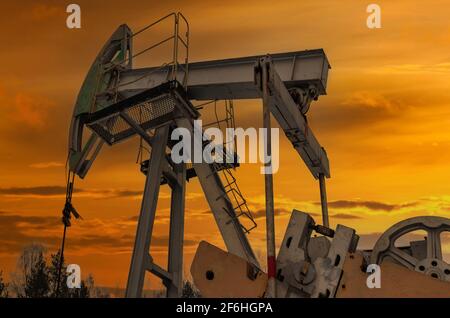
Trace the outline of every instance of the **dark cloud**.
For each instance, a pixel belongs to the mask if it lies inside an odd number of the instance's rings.
[[[46,216],[28,216],[0,211],[0,253],[15,253],[21,250],[25,246],[34,242],[42,244],[51,250],[58,248],[61,241],[61,236],[50,234],[62,228],[60,217]],[[83,229],[93,230],[88,233],[83,235],[77,234],[72,234],[67,242],[67,247],[73,250],[77,250],[85,248],[96,248],[100,251],[107,249],[125,251],[131,251],[134,241],[134,229],[131,234],[110,234],[100,231],[99,225],[95,223],[84,222],[79,224]],[[152,236],[151,247],[167,247],[169,239],[168,236]],[[198,244],[196,240],[184,239],[184,246],[192,246]],[[127,220],[130,218],[123,218]]]
[[[266,210],[264,209],[260,209],[251,213],[254,219],[262,218],[266,216]],[[290,211],[286,210],[288,209],[279,208],[275,208],[274,211],[275,216],[278,216],[290,214]]]
[[[142,190],[119,190],[113,189],[97,190],[93,190],[85,189],[87,190],[82,190],[78,192],[84,194],[85,194],[93,196],[98,196],[102,198],[123,198],[130,197],[141,196],[143,192]]]
[[[168,236],[153,236],[151,240],[151,246],[158,247],[164,247],[168,246],[169,238]],[[199,241],[189,239],[185,239],[183,242],[183,245],[186,246],[193,246],[199,243]]]
[[[352,214],[341,213],[337,213],[329,216],[332,218],[343,219],[363,219],[361,218],[363,217]]]
[[[360,131],[363,126],[366,129],[370,126],[389,120],[393,120],[400,116],[397,112],[392,112],[389,108],[381,107],[370,107],[360,104],[354,104],[350,105],[340,105],[339,107],[335,107],[335,105],[325,105],[325,107],[319,107],[314,109],[314,112],[310,112],[309,121],[312,127],[323,134],[331,133],[332,134],[343,134],[355,131],[356,130]]]
[[[60,241],[60,237],[46,235],[47,230],[61,225],[59,217],[42,216],[44,217],[34,216],[24,216],[16,214],[10,214],[3,211],[0,215],[0,252],[14,253],[21,250],[20,249],[24,246],[34,242],[39,242],[48,246],[53,246]],[[39,235],[30,235],[26,233],[32,230],[38,230]]]
[[[18,187],[0,188],[0,195],[25,196],[54,196],[65,195],[66,191],[66,187],[60,186],[37,186],[33,187]],[[136,190],[106,189],[102,190],[90,189],[85,189],[75,188],[72,193],[86,195],[96,197],[108,198],[123,197],[130,197],[142,195],[142,190]]]
[[[404,208],[416,206],[418,202],[413,202],[402,204],[392,204],[376,201],[371,201],[349,200],[337,200],[328,202],[328,206],[332,208],[343,209],[362,207],[366,208],[370,210],[379,210],[388,212]],[[316,205],[320,205],[320,202],[315,202]]]
[[[32,195],[49,196],[65,194],[66,192],[66,188],[61,186],[37,186],[35,187],[16,187],[4,188],[0,188],[0,195]],[[80,190],[74,189],[74,192],[78,192]]]
[[[118,250],[126,250],[131,252],[134,242],[135,236],[130,234],[126,234],[118,236],[110,235],[94,234],[90,234],[84,236],[72,237],[68,243],[69,249],[95,248],[99,248],[99,251],[103,248]],[[168,247],[169,237],[167,236],[157,236],[153,235],[151,239],[151,247],[158,248],[164,247]],[[196,240],[186,239],[183,242],[184,246],[193,246],[199,243]]]
[[[127,249],[131,251],[131,249],[133,246],[133,238],[129,235],[124,235],[116,236],[118,235],[96,234],[90,234],[88,235],[78,236],[69,238],[71,239],[68,242],[68,248],[72,249],[93,248],[97,248],[100,250],[106,248],[110,249],[119,250]]]
[[[138,217],[140,216],[136,215],[134,216],[132,216],[127,219],[130,221],[137,222],[138,221]]]
[[[20,251],[25,246],[33,242],[38,242],[49,248],[56,249],[61,242],[61,236],[49,234],[53,230],[63,228],[59,217],[45,216],[30,216],[15,214],[4,213],[0,214],[0,252],[14,253]],[[94,246],[103,247],[107,246],[114,247],[120,247],[129,242],[120,237],[109,237],[105,235],[97,234],[91,234],[83,237],[78,237],[72,236],[68,242],[71,248],[77,249],[90,243]]]
[[[0,211],[0,226],[6,227],[7,225],[12,224],[22,223],[26,223],[34,225],[48,225],[48,226],[52,225],[59,224],[59,217],[47,216],[25,216],[14,214],[9,213],[4,211]]]

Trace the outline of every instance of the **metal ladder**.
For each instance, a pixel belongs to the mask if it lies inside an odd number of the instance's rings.
[[[235,218],[238,219],[245,233],[249,234],[251,230],[257,227],[257,224],[253,217],[251,212],[248,206],[247,202],[239,188],[236,178],[232,175],[232,170],[228,168],[223,169],[221,175],[223,176],[222,180],[223,180],[225,192],[228,196],[233,204],[233,208],[235,212]],[[244,219],[245,220],[245,224],[241,221]],[[244,225],[249,223],[250,222],[249,226]]]
[[[249,208],[247,202],[238,185],[237,180],[234,176],[232,171],[239,165],[237,162],[238,158],[232,153],[228,151],[230,144],[233,144],[232,149],[236,149],[235,144],[235,140],[226,140],[223,144],[223,153],[221,155],[224,159],[224,163],[212,163],[213,171],[221,177],[225,191],[223,195],[228,197],[233,205],[234,213],[228,211],[231,217],[238,220],[243,229],[246,234],[249,234],[257,225]],[[216,126],[221,129],[220,123],[225,123],[226,128],[235,128],[235,122],[233,100],[225,100],[225,118],[219,120],[217,113],[217,101],[214,101],[214,107],[216,117],[216,121],[205,125],[206,127],[211,126]],[[233,156],[234,164],[227,163],[226,157],[231,155]],[[248,224],[247,226],[242,223]]]

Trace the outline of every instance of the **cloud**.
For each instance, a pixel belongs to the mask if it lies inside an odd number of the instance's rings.
[[[427,64],[407,64],[389,65],[379,68],[374,69],[374,73],[391,74],[418,74],[441,73],[445,75],[449,75],[450,69],[450,63],[444,62],[445,63]]]
[[[45,21],[51,18],[56,17],[60,17],[64,16],[65,12],[64,8],[60,7],[62,6],[43,4],[38,4],[33,6],[30,12],[31,19],[34,21],[40,22]]]
[[[13,119],[34,128],[43,128],[45,125],[48,113],[48,109],[55,104],[46,99],[41,97],[26,95],[22,93],[18,93],[15,98],[14,108],[15,110],[12,115]]]
[[[0,210],[0,253],[18,253],[24,246],[33,242],[37,242],[42,244],[51,250],[58,248],[61,241],[61,234],[62,224],[59,216],[29,216],[16,213],[11,213]],[[131,252],[133,245],[136,222],[132,221],[130,223],[129,217],[111,219],[106,222],[99,219],[87,219],[79,222],[71,229],[70,238],[67,243],[69,248],[73,251],[86,249],[93,250],[113,252],[121,252],[126,251]],[[151,242],[151,246],[155,248],[167,247],[169,239],[168,236],[162,235],[154,235]],[[193,246],[199,243],[197,240],[187,238],[183,241],[185,246]]]
[[[398,100],[388,97],[382,94],[368,91],[357,91],[359,92],[354,92],[349,95],[345,100],[340,103],[345,106],[350,106],[357,105],[360,107],[378,108],[391,109],[396,108],[400,105]]]
[[[53,245],[61,239],[57,236],[47,235],[46,231],[50,228],[56,228],[56,226],[61,224],[59,218],[46,216],[41,217],[37,216],[24,216],[17,214],[10,214],[6,212],[2,212],[0,215],[0,252],[15,253],[19,251],[22,247],[33,242],[38,241],[47,245]],[[26,233],[32,231],[42,234],[33,236]]]
[[[337,213],[330,215],[331,218],[346,219],[362,219],[363,217],[352,214],[342,213]],[[291,215],[292,211],[287,209],[281,208],[275,208],[275,216],[280,216]],[[264,209],[260,209],[253,212],[252,211],[252,215],[254,219],[265,218],[266,214],[266,210]],[[311,216],[313,217],[317,217],[321,215],[320,213],[309,212],[305,212],[307,213]]]
[[[10,187],[0,188],[0,196],[5,196],[17,198],[58,198],[65,197],[66,193],[66,186],[51,185],[49,186],[17,187]],[[87,189],[75,187],[73,191],[75,197],[80,197],[98,199],[123,198],[141,198],[144,190],[126,189]],[[198,200],[198,198],[203,198],[204,195],[199,193],[186,193],[186,200]],[[170,193],[160,191],[159,195],[159,199],[170,199]]]
[[[323,107],[314,108],[314,113],[311,113],[310,117],[311,126],[322,134],[330,134],[335,137],[337,135],[354,134],[355,130],[360,134],[366,133],[369,127],[377,126],[381,123],[397,120],[402,114],[399,110],[407,107],[409,104],[405,98],[398,96],[394,97],[366,91],[362,91],[357,93],[350,93],[346,95],[332,104],[325,103]],[[338,103],[340,107],[335,107],[334,103]]]
[[[0,188],[0,195],[21,198],[21,197],[30,198],[57,198],[64,197],[66,193],[66,187],[60,186],[37,186],[33,187],[18,187]],[[76,188],[73,190],[74,196],[81,197],[88,197],[96,199],[111,198],[140,197],[142,194],[142,190],[118,189],[84,189]]]
[[[262,218],[266,216],[266,210],[264,209],[260,209],[253,212],[252,213],[253,218],[255,219]],[[279,216],[286,215],[290,214],[290,211],[286,209],[282,208],[275,208],[274,211],[275,216]]]
[[[151,240],[151,246],[158,247],[164,247],[168,246],[169,238],[168,236],[153,236]],[[183,241],[183,245],[186,246],[193,246],[199,243],[197,242],[199,241],[188,239],[184,239]]]
[[[344,219],[362,219],[363,217],[352,214],[341,213],[337,213],[329,216],[333,218]]]
[[[44,196],[48,196],[61,195],[66,193],[66,188],[61,186],[37,186],[35,187],[16,187],[4,188],[0,188],[0,195],[26,196],[31,195]],[[78,190],[74,190],[74,192],[76,191]]]
[[[264,209],[258,209],[256,210],[250,209],[251,214],[254,219],[265,218],[266,216],[266,210]],[[291,210],[290,210],[283,208],[275,208],[274,211],[275,216],[282,216],[289,215],[291,214]],[[201,214],[211,214],[211,212],[212,211],[209,210],[201,212]],[[311,215],[318,215],[315,213],[308,213]]]
[[[413,202],[401,204],[393,204],[376,201],[349,200],[337,200],[328,202],[328,206],[332,208],[343,209],[353,208],[357,208],[361,207],[366,208],[370,210],[379,210],[388,212],[401,209],[415,206],[419,203]],[[320,202],[315,202],[316,205],[320,205]]]
[[[61,167],[64,166],[64,163],[60,162],[51,161],[49,162],[44,162],[34,163],[29,165],[30,168],[41,169],[57,167]]]

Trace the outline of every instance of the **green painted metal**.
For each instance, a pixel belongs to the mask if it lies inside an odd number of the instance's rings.
[[[93,134],[83,146],[82,141],[84,126],[83,115],[87,115],[95,111],[106,107],[115,102],[115,98],[97,98],[101,95],[107,93],[108,84],[115,80],[119,74],[118,69],[125,70],[131,68],[132,44],[132,33],[128,26],[124,24],[117,28],[103,47],[92,64],[85,78],[78,95],[75,105],[70,129],[69,144],[69,167],[70,171],[75,171],[77,167],[81,167],[87,154],[91,150],[96,138]],[[112,92],[110,96],[114,96],[115,92]]]
[[[82,114],[89,113],[107,106],[110,104],[100,103],[96,102],[98,94],[104,92],[107,87],[107,84],[112,80],[114,69],[110,66],[113,64],[119,65],[122,67],[131,67],[131,59],[126,66],[125,64],[127,55],[131,57],[131,41],[132,33],[128,26],[124,24],[118,27],[119,28],[115,31],[99,53],[89,70],[82,85],[77,98],[73,115],[78,116]]]

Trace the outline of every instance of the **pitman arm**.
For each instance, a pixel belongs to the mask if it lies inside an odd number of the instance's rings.
[[[272,58],[269,55],[260,59],[257,63],[255,69],[255,83],[262,95],[262,85],[267,85],[269,93],[268,100],[271,110],[271,112],[278,122],[283,131],[303,160],[315,179],[318,179],[320,174],[330,178],[329,163],[325,150],[319,143],[307,123],[306,117],[302,113],[303,109],[308,109],[310,103],[318,97],[318,89],[314,84],[310,84],[307,88],[299,88],[289,91],[280,77],[274,66]],[[267,84],[262,81],[262,67],[267,68],[268,74]],[[297,98],[297,103],[293,100]]]

